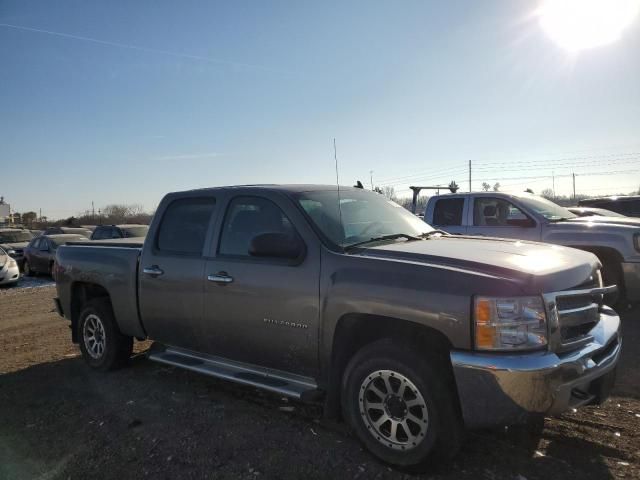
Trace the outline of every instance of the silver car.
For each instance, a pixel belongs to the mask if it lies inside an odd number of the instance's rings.
[[[20,274],[18,265],[15,259],[10,256],[1,246],[0,249],[0,285],[4,286],[7,285],[16,285],[20,278]]]

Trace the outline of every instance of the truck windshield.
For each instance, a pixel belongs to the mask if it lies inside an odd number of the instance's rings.
[[[517,198],[526,206],[533,210],[547,219],[552,221],[564,219],[574,218],[577,216],[567,209],[556,204],[551,201],[541,197],[530,195],[524,196],[524,195]]]
[[[26,242],[32,240],[33,236],[30,232],[26,231],[18,231],[10,232],[6,231],[4,232],[0,232],[0,242],[5,243],[13,243]]]
[[[373,238],[387,235],[402,234],[413,236],[419,236],[434,230],[432,227],[399,205],[380,194],[362,190],[348,190],[340,190],[340,208],[338,208],[338,191],[316,191],[304,192],[297,195],[296,199],[318,229],[334,244],[343,248]]]

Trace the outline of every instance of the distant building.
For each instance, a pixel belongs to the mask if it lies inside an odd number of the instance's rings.
[[[3,225],[9,223],[10,219],[11,210],[9,204],[5,203],[4,198],[5,197],[0,196],[0,225]]]

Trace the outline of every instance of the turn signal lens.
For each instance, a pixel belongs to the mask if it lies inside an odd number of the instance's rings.
[[[502,298],[476,297],[474,305],[475,339],[475,345],[477,350],[514,350],[535,349],[547,345],[547,328],[546,315],[543,302],[541,297],[516,297]]]

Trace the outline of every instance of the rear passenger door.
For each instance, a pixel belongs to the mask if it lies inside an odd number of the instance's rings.
[[[139,301],[142,320],[149,337],[165,344],[195,350],[202,351],[202,339],[207,329],[203,322],[203,291],[205,279],[205,267],[204,248],[209,244],[216,210],[216,197],[211,193],[204,193],[197,196],[178,195],[165,199],[157,214],[159,219],[153,226],[145,243],[139,269]]]
[[[452,234],[465,234],[467,230],[466,222],[467,198],[462,196],[458,197],[435,197],[428,207],[432,211],[428,211],[425,217],[432,220],[430,224],[434,227],[445,231]]]

